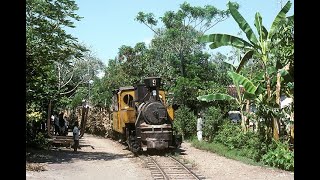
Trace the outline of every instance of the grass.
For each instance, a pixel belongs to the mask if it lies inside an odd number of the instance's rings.
[[[215,143],[210,143],[203,141],[199,142],[198,140],[194,139],[189,141],[192,145],[193,147],[215,153],[225,157],[231,159],[243,162],[244,163],[257,166],[266,166],[261,162],[257,162],[252,159],[243,156],[240,154],[244,154],[243,150],[235,149],[231,149],[231,150],[227,147],[221,144]]]

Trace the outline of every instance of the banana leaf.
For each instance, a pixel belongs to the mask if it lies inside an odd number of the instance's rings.
[[[272,39],[273,36],[276,32],[278,28],[278,27],[281,23],[286,17],[286,13],[290,10],[292,4],[289,0],[277,15],[272,24],[268,35],[268,39]]]
[[[261,43],[263,39],[265,41],[267,38],[268,33],[266,29],[263,25],[262,22],[262,18],[259,12],[257,12],[255,16],[255,22],[254,24],[260,37],[261,38],[259,38],[261,42],[259,43]]]
[[[223,61],[222,64],[223,62],[223,66],[224,66],[231,70],[231,71],[235,71],[236,69],[234,65],[230,63]]]
[[[252,81],[255,85],[256,84],[259,82],[260,83],[265,81],[265,72],[258,72],[254,77]]]
[[[257,97],[256,96],[255,94],[247,93],[249,92],[244,92],[244,99],[253,100]]]
[[[244,56],[241,60],[239,65],[236,71],[238,74],[242,68],[246,63],[252,56],[254,51],[253,50],[249,50]]]
[[[247,22],[238,11],[235,6],[235,5],[230,2],[228,3],[230,12],[234,19],[238,24],[241,29],[245,32],[246,36],[251,43],[257,48],[260,48],[259,44],[258,46],[258,41],[250,26]]]
[[[257,87],[257,90],[255,91],[255,95],[258,96],[265,93],[266,92],[266,88],[264,88],[263,84],[259,84]]]
[[[289,72],[287,70],[283,69],[282,69],[278,72],[280,72],[281,78],[282,76],[285,82],[289,82],[294,81],[292,77],[291,77]]]
[[[274,74],[278,73],[277,72],[277,71],[276,67],[270,66],[268,68],[267,66],[267,71],[269,75]]]
[[[212,49],[215,49],[222,46],[231,46],[239,48],[249,47],[253,47],[253,45],[242,39],[238,37],[226,34],[209,34],[211,35],[207,35],[201,36],[198,40],[201,42],[212,42],[209,47]]]
[[[235,83],[243,86],[246,92],[253,94],[254,94],[257,88],[250,80],[243,76],[239,74],[234,72],[228,71],[228,75],[232,78]]]
[[[209,102],[217,100],[236,100],[235,98],[227,94],[215,93],[216,94],[211,94],[199,96],[197,98],[198,100],[203,101]]]

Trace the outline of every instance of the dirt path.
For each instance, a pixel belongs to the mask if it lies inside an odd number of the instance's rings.
[[[27,156],[27,164],[32,163],[36,163],[45,167],[47,171],[34,172],[36,171],[26,171],[26,180],[42,179],[51,180],[70,180],[68,179],[87,180],[125,179],[136,180],[152,180],[151,173],[140,159],[135,157],[122,145],[109,139],[93,136],[86,133],[79,143],[83,146],[78,153],[74,153],[72,149],[62,148],[50,151],[38,151],[35,155]],[[249,179],[260,180],[290,180],[294,179],[294,173],[275,169],[248,165],[219,156],[215,154],[193,148],[190,144],[185,142],[181,148],[182,152],[182,157],[194,164],[197,170],[208,179],[221,180],[245,180]]]
[[[127,150],[124,150],[125,147],[118,143],[111,140],[86,134],[85,134],[80,143],[82,146],[78,153],[74,153],[72,149],[62,148],[59,150],[52,151],[47,154],[41,152],[37,157],[33,157],[29,162],[36,162],[44,165],[47,171],[33,172],[35,171],[26,171],[26,179],[29,180],[41,179],[52,180],[67,180],[71,179],[84,180],[95,180],[118,179],[123,180],[127,179],[138,180],[147,180],[151,179],[151,175],[148,169],[143,167],[145,166]],[[135,172],[141,173],[139,175]]]

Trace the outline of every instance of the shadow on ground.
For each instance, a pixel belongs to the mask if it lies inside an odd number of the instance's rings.
[[[71,162],[77,159],[84,160],[84,161],[101,160],[107,161],[122,158],[130,158],[129,154],[117,154],[105,152],[87,152],[79,150],[77,151],[79,152],[73,152],[73,149],[69,148],[62,147],[58,148],[53,148],[49,150],[39,150],[31,149],[27,150],[26,158],[26,162],[31,163],[60,163]]]

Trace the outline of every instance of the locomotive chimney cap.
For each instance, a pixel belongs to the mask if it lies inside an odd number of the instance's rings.
[[[159,77],[148,77],[144,79],[145,86],[148,88],[151,87],[160,87],[161,82],[161,78]]]

